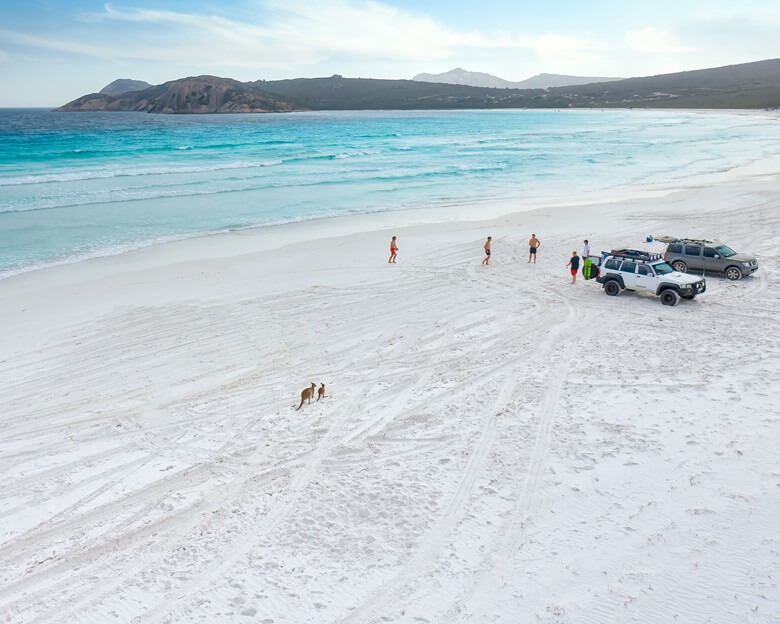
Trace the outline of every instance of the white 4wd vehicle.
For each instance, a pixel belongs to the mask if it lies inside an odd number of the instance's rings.
[[[622,249],[607,253],[603,251],[597,281],[603,285],[605,293],[614,297],[624,290],[633,290],[652,293],[659,296],[663,304],[673,306],[679,302],[680,298],[691,299],[707,290],[705,278],[675,271],[659,254],[638,250]]]

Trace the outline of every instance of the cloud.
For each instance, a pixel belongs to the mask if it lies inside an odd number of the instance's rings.
[[[254,13],[241,19],[212,14],[141,8],[119,8],[107,4],[101,12],[81,14],[78,20],[95,36],[70,38],[65,35],[46,37],[0,30],[0,38],[23,45],[104,59],[154,61],[212,67],[288,68],[314,64],[333,59],[353,58],[363,61],[423,62],[440,61],[473,51],[498,49],[530,53],[546,60],[581,60],[591,58],[600,46],[584,38],[553,33],[531,35],[499,31],[490,33],[453,29],[425,15],[400,9],[377,1],[332,0],[326,3],[310,0],[266,0],[257,4]]]
[[[519,38],[518,47],[524,47],[533,51],[536,55],[545,60],[560,62],[575,62],[580,63],[598,58],[606,49],[605,45],[585,38],[554,34],[547,34],[539,36]]]
[[[216,15],[149,9],[120,9],[107,4],[103,12],[82,15],[84,23],[121,22],[131,26],[143,23],[147,42],[152,41],[168,59],[233,66],[296,65],[318,62],[331,56],[352,55],[365,58],[403,61],[447,57],[456,45],[487,45],[490,39],[481,35],[455,32],[427,17],[403,12],[390,6],[374,2],[358,4],[344,0],[326,3],[304,1],[282,3],[272,0],[262,4],[254,20],[238,20]],[[147,55],[137,46],[133,53],[143,58]],[[95,50],[101,56],[104,51],[99,47]]]
[[[697,22],[734,22],[745,21],[766,24],[780,25],[780,8],[774,3],[759,2],[744,0],[736,5],[732,0],[718,2],[710,1],[701,4],[693,13],[692,18]]]
[[[486,38],[476,33],[463,33],[447,28],[428,17],[407,12],[376,2],[355,3],[342,0],[328,3],[303,1],[267,4],[274,14],[273,25],[274,33],[286,40],[294,41],[296,45],[314,48],[322,55],[330,54],[347,55],[403,61],[447,57],[458,45],[483,45]]]
[[[23,46],[37,48],[104,58],[121,57],[121,51],[109,46],[102,46],[91,43],[83,43],[72,40],[58,38],[44,37],[11,31],[4,29],[0,29],[0,40]]]
[[[692,52],[694,48],[684,46],[677,42],[676,37],[670,30],[650,27],[633,31],[625,33],[623,40],[628,47],[636,51],[653,54],[675,54]]]
[[[701,48],[712,50],[722,54],[725,50],[730,58],[773,58],[778,56],[778,47],[777,43],[780,39],[780,11],[760,13],[749,15],[723,11],[714,16],[708,16],[681,24],[681,32],[685,33],[686,40],[694,42]]]

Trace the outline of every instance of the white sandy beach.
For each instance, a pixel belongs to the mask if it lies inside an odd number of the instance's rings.
[[[780,163],[761,163],[673,188],[460,211],[457,220],[424,211],[341,218],[204,237],[0,280],[0,561],[0,621],[26,623],[474,623],[767,623],[780,621],[778,435],[780,372]],[[595,251],[621,246],[664,249],[644,242],[647,234],[713,237],[759,257],[760,272],[738,283],[708,275],[705,295],[669,308],[656,298],[630,293],[608,298],[595,281],[570,285],[565,263],[586,237]],[[326,384],[327,398],[295,411],[301,390],[311,382]],[[537,265],[527,264],[527,241],[533,231],[542,241]],[[398,265],[387,265],[389,239],[398,235]],[[492,264],[482,267],[482,243],[493,236]]]

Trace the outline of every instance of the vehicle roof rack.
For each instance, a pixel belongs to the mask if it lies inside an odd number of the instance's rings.
[[[680,238],[669,236],[662,236],[658,237],[655,237],[654,240],[660,242],[668,244],[675,243],[690,243],[708,245],[714,244],[714,241],[705,239],[685,238]]]
[[[678,240],[678,242],[687,243],[692,243],[706,245],[713,244],[713,240],[699,239],[687,238],[683,238]]]
[[[647,261],[653,261],[662,259],[662,254],[643,250],[627,249],[621,249],[617,250],[612,250],[608,255],[636,260]],[[607,252],[603,252],[605,255]]]

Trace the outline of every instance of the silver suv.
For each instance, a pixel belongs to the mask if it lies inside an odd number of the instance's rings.
[[[675,306],[681,298],[692,300],[698,295],[706,291],[706,282],[704,278],[677,272],[658,254],[642,250],[621,249],[603,253],[598,275],[597,282],[602,284],[607,295],[616,296],[624,290],[646,292],[658,295],[664,305]]]
[[[663,258],[677,271],[684,273],[689,271],[696,272],[703,272],[707,271],[721,273],[731,280],[737,280],[758,270],[758,263],[755,256],[736,252],[726,245],[716,241],[692,239],[664,239],[669,244]]]

